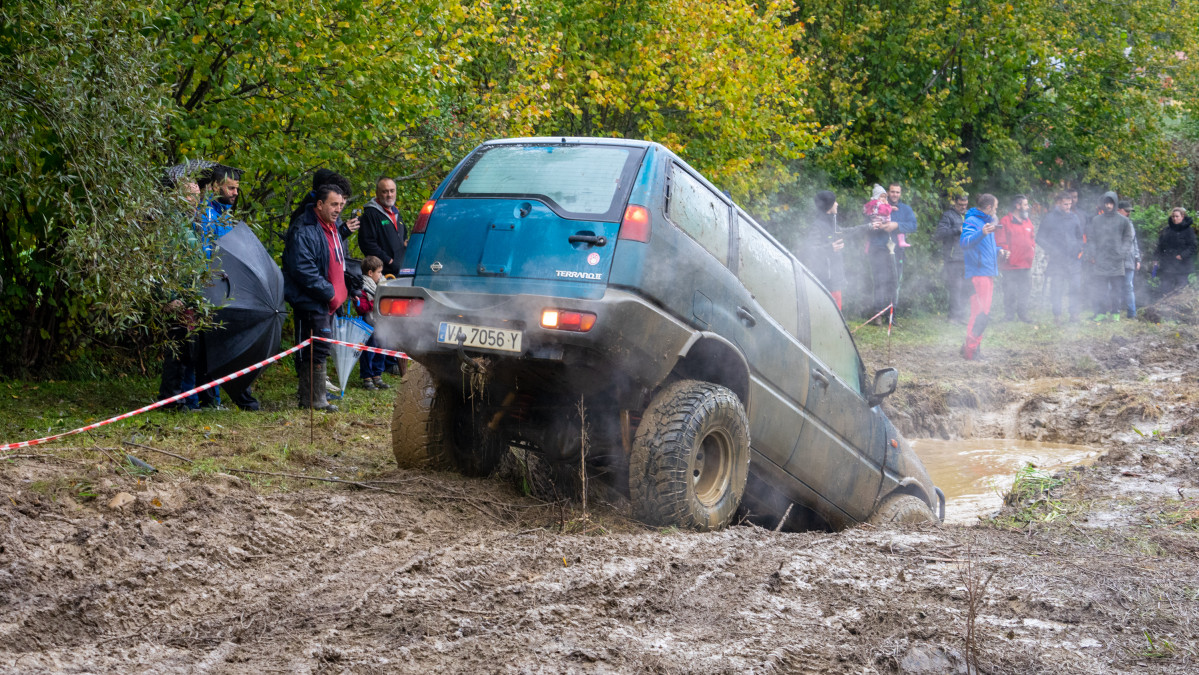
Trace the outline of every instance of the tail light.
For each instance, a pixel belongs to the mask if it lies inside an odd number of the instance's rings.
[[[619,231],[619,238],[647,243],[650,235],[650,223],[648,210],[643,206],[631,204],[626,207]]]
[[[596,315],[592,313],[553,309],[545,309],[542,314],[540,324],[543,328],[576,332],[589,332],[596,322]]]
[[[420,316],[423,310],[423,306],[424,300],[420,298],[392,298],[388,297],[380,300],[378,306],[380,314],[388,316]]]
[[[411,233],[425,233],[429,218],[436,204],[436,200],[431,199],[424,204],[419,211]]]

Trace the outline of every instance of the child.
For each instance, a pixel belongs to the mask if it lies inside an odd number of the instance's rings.
[[[366,256],[361,263],[363,282],[363,288],[356,301],[356,309],[367,323],[371,323],[370,313],[374,306],[374,301],[377,284],[382,278],[383,262],[377,256]],[[390,385],[386,384],[381,378],[384,368],[385,355],[363,350],[359,359],[360,374],[364,389],[371,390],[391,389]],[[378,347],[373,333],[364,345],[370,347]]]
[[[887,191],[880,185],[876,184],[873,188],[871,200],[866,203],[863,209],[871,224],[885,223],[891,220],[891,215],[895,208],[889,202],[887,198]],[[897,238],[898,248],[905,248],[911,246],[906,241],[904,233],[898,233]]]

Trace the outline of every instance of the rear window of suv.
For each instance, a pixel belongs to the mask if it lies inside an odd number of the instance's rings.
[[[568,218],[619,221],[645,149],[635,147],[576,144],[522,144],[488,146],[476,152],[444,193],[446,198],[531,198],[545,202],[560,216]]]

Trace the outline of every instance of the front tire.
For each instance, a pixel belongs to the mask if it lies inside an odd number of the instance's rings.
[[[725,527],[731,522],[743,495],[748,475],[749,447],[748,421],[742,405],[734,393],[725,387],[695,380],[684,380],[671,384],[657,394],[646,410],[638,427],[630,459],[629,488],[636,516],[648,524],[699,530],[717,530]]]
[[[908,494],[899,494],[888,496],[869,518],[867,522],[872,525],[881,526],[900,524],[915,524],[930,523],[935,524],[939,522],[929,506],[921,498]]]

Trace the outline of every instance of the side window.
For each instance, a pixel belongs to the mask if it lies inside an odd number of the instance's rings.
[[[789,256],[744,218],[739,218],[739,261],[738,274],[746,288],[754,295],[760,305],[793,336],[797,336],[798,312],[798,302],[793,263]]]
[[[672,165],[670,198],[667,215],[672,222],[700,244],[727,267],[729,252],[729,206],[708,188],[677,165]]]
[[[811,349],[814,355],[850,388],[861,394],[860,361],[858,353],[840,312],[833,301],[807,273],[803,277],[808,301],[807,305],[811,324]]]

